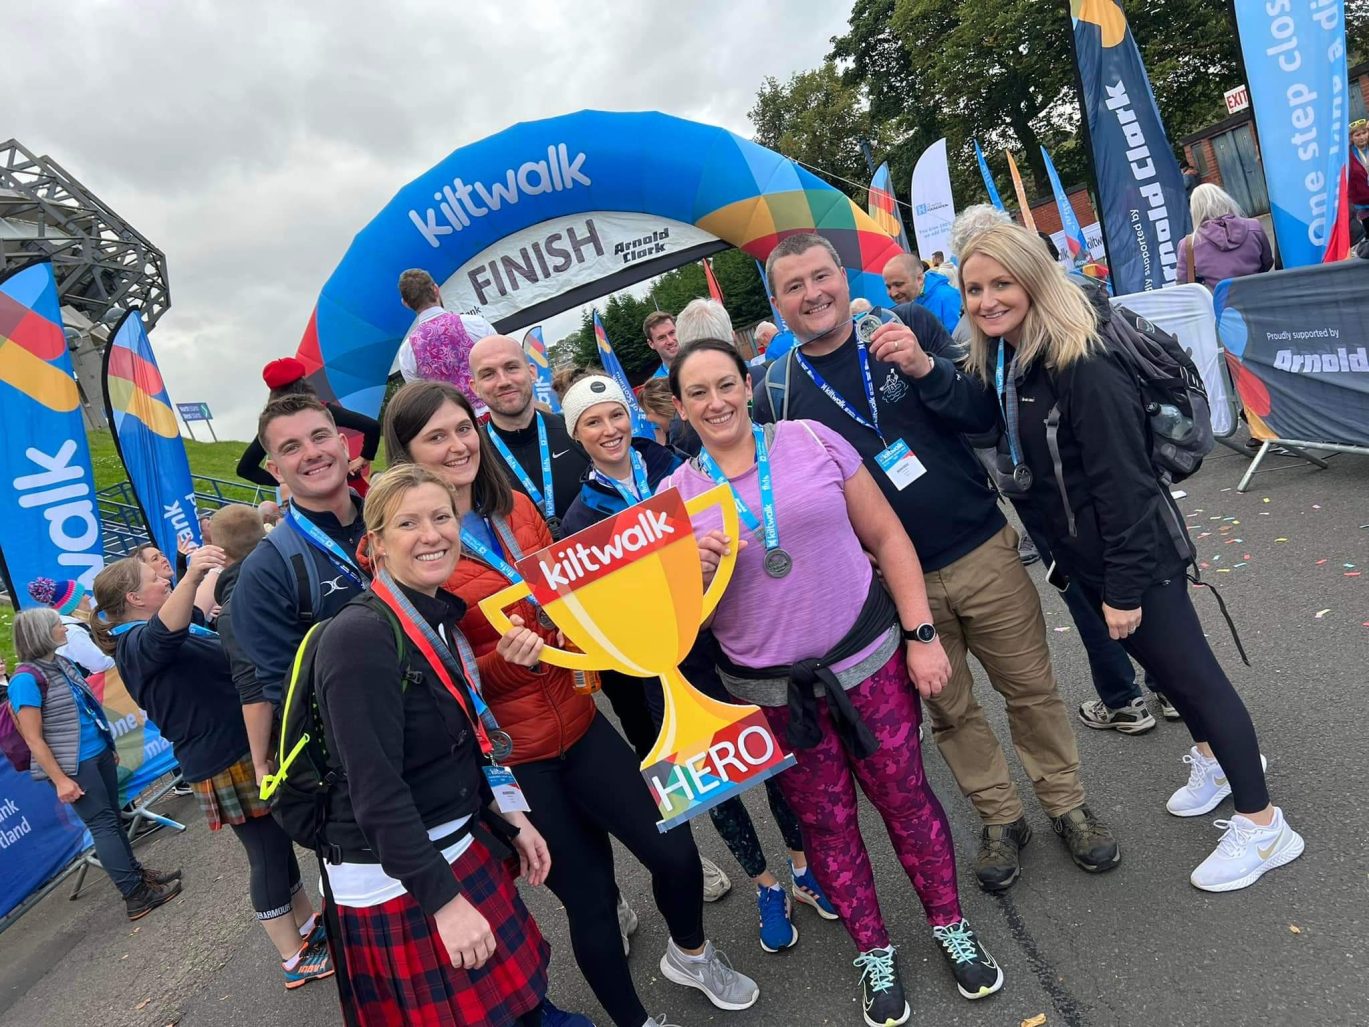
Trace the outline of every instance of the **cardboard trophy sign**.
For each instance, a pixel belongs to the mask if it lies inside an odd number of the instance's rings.
[[[685,503],[672,488],[520,560],[516,567],[523,580],[481,601],[480,606],[494,628],[502,633],[511,628],[505,609],[531,594],[580,653],[547,646],[541,658],[547,663],[577,670],[613,670],[639,678],[660,677],[664,692],[664,720],[655,745],[640,767],[660,814],[659,830],[665,831],[757,785],[796,762],[775,737],[758,706],[717,702],[696,690],[677,669],[694,644],[701,624],[712,614],[732,575],[736,550],[722,559],[706,591],[690,513],[719,505],[726,535],[738,539],[738,515],[728,486],[719,486]]]

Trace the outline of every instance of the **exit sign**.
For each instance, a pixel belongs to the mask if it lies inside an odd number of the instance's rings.
[[[1247,89],[1243,84],[1225,92],[1224,97],[1228,114],[1235,114],[1241,111],[1249,109],[1250,105]]]

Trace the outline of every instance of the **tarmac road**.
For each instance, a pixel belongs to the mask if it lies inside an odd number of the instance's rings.
[[[955,827],[965,911],[1008,976],[1002,993],[975,1004],[960,999],[877,819],[866,809],[866,835],[918,1026],[1011,1027],[1042,1013],[1049,1027],[1311,1025],[1368,1024],[1369,834],[1364,825],[1369,752],[1363,737],[1369,642],[1369,576],[1347,576],[1369,564],[1369,460],[1343,455],[1325,472],[1302,466],[1260,474],[1248,495],[1233,491],[1246,460],[1219,447],[1181,500],[1202,556],[1232,609],[1254,667],[1242,666],[1210,596],[1195,596],[1213,644],[1250,706],[1269,762],[1271,792],[1309,844],[1303,858],[1240,894],[1210,895],[1191,888],[1186,876],[1218,840],[1210,820],[1230,814],[1229,803],[1209,817],[1179,820],[1163,811],[1166,795],[1185,780],[1186,732],[1171,722],[1140,738],[1078,729],[1090,802],[1119,832],[1125,856],[1117,871],[1093,878],[1072,867],[1040,808],[1027,801],[1035,838],[1026,852],[1024,875],[1007,897],[994,900],[979,891],[965,866],[977,847],[977,822],[930,743],[924,749],[931,777]],[[60,888],[0,936],[0,1025],[284,1027],[341,1022],[330,984],[284,992],[272,949],[247,912],[245,859],[231,836],[210,836],[189,798],[167,800],[164,810],[191,825],[183,835],[160,834],[141,849],[150,865],[185,867],[185,894],[135,925],[127,922],[107,880],[96,876],[76,903]],[[787,954],[767,955],[755,944],[756,911],[720,838],[706,822],[694,830],[701,847],[734,877],[734,892],[705,912],[712,938],[763,988],[759,1004],[744,1013],[723,1013],[660,977],[658,962],[665,940],[642,870],[620,853],[619,881],[642,917],[631,960],[648,1009],[684,1026],[725,1023],[738,1027],[861,1023],[853,947],[842,929],[800,908],[801,942]],[[552,998],[607,1025],[573,963],[561,913],[551,895],[539,890],[528,900],[554,947]],[[1037,566],[1057,672],[1070,707],[1093,696],[1082,649],[1065,610]],[[763,806],[750,801],[766,849],[782,861],[782,843]],[[1008,739],[1000,706],[980,692],[1001,739]]]

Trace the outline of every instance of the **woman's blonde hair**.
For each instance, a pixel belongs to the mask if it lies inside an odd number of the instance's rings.
[[[457,513],[454,493],[449,484],[436,474],[417,464],[404,463],[395,465],[372,479],[364,507],[364,521],[368,533],[378,535],[382,532],[404,496],[414,488],[427,484],[436,485],[446,493],[452,504],[453,513]]]
[[[1037,237],[1015,224],[996,224],[971,235],[960,254],[962,299],[968,312],[967,273],[970,260],[980,254],[999,262],[1026,292],[1030,302],[1015,350],[1020,371],[1041,359],[1049,369],[1058,370],[1102,347],[1097,337],[1097,317],[1083,290],[1068,279],[1061,265],[1055,262]],[[972,316],[967,368],[986,384],[994,378],[989,366],[990,352],[997,350]]]
[[[110,656],[115,652],[117,642],[111,628],[122,621],[127,611],[127,596],[140,590],[142,586],[143,561],[138,556],[131,556],[116,561],[106,566],[94,579],[93,595],[100,612],[90,619],[93,639],[101,650]]]

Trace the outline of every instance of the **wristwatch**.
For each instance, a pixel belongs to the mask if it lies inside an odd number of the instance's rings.
[[[928,622],[919,625],[912,629],[902,628],[902,634],[905,641],[915,641],[928,645],[937,639],[937,631],[933,624]]]

